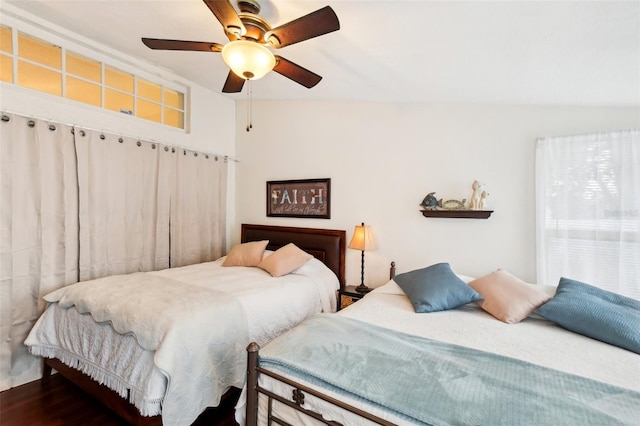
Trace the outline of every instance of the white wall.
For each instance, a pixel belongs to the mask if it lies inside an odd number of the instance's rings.
[[[251,223],[341,229],[351,238],[354,226],[362,221],[371,225],[378,244],[378,251],[365,253],[365,283],[371,287],[386,283],[389,262],[395,259],[399,273],[439,262],[449,262],[457,273],[478,276],[499,268],[505,268],[526,281],[535,282],[534,154],[536,138],[553,135],[564,135],[640,127],[640,108],[541,107],[362,103],[253,101],[253,130],[245,132],[246,102],[237,104],[237,153],[241,161],[237,166],[237,210],[234,242],[238,241],[239,223]],[[265,181],[331,177],[331,219],[266,218]],[[488,208],[495,211],[488,220],[427,218],[421,216],[419,204],[427,193],[434,191],[439,199],[469,199],[474,178],[483,181],[489,194]],[[360,252],[347,250],[347,284],[358,284],[360,277]]]

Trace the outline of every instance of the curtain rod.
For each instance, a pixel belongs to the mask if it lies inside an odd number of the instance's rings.
[[[608,135],[614,133],[629,133],[636,132],[640,131],[640,128],[630,128],[626,129],[621,129],[606,131],[602,131],[590,133],[570,134],[561,135],[555,136],[550,136],[538,137],[535,141],[543,141],[549,139],[569,138],[580,137],[599,136]]]
[[[156,143],[173,147],[192,151],[196,151],[194,148],[171,143],[164,142],[149,138],[140,137],[117,132],[112,132],[102,129],[93,128],[83,125],[64,122],[60,120],[56,120],[51,118],[46,118],[33,115],[16,112],[10,110],[2,109],[0,113],[18,115],[24,117],[47,121],[74,127],[79,127],[86,130],[109,133],[124,137],[141,140],[142,141]],[[214,153],[203,151],[197,151],[205,154],[215,156],[224,157],[226,160],[238,163],[241,162],[239,158],[227,155]]]

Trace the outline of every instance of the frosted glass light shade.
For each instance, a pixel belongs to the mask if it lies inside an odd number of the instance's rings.
[[[221,52],[224,61],[237,76],[249,80],[259,79],[272,70],[276,62],[273,53],[267,48],[259,43],[246,40],[237,40],[230,42],[224,46]]]
[[[356,225],[353,236],[348,246],[350,249],[354,249],[362,251],[368,251],[376,249],[376,245],[374,240],[373,235],[369,226],[364,224],[360,225]]]

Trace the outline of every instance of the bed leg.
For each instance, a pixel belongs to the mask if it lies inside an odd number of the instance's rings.
[[[43,359],[43,370],[41,382],[45,384],[49,383],[52,371],[52,367],[48,364],[46,359]]]
[[[258,400],[258,394],[257,390],[258,382],[258,374],[257,370],[258,364],[258,357],[259,345],[253,341],[247,348],[248,356],[247,374],[246,413],[246,426],[257,426]]]

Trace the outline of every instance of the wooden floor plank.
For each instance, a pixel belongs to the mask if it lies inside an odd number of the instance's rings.
[[[43,384],[40,380],[0,392],[0,426],[26,426],[30,425],[47,426],[87,426],[91,425],[110,426],[126,426],[128,423],[103,406],[59,374],[53,374],[49,383]],[[235,403],[237,399],[237,394],[221,403],[220,407],[206,410],[193,424],[193,426],[215,425],[220,426],[238,426],[233,417]]]

